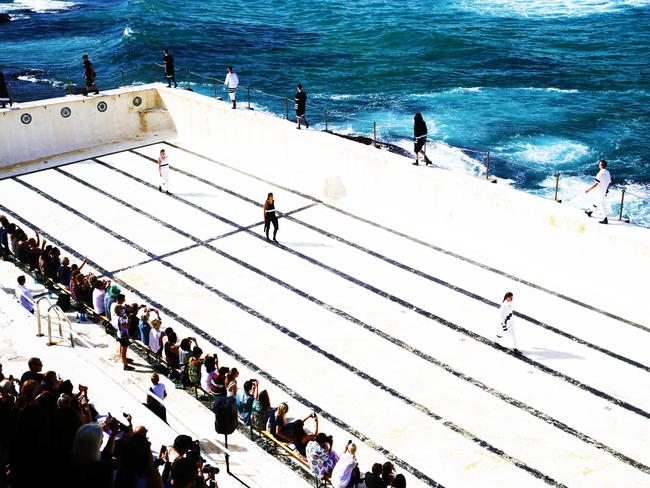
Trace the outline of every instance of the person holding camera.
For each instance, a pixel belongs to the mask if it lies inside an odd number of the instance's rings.
[[[333,469],[331,477],[332,488],[351,488],[357,486],[360,480],[360,471],[358,467],[358,463],[356,457],[356,453],[357,447],[350,439],[345,448],[343,453]]]
[[[306,447],[309,442],[315,439],[318,433],[319,426],[318,421],[318,417],[315,412],[311,412],[304,420],[297,420],[292,422],[291,426],[292,441],[296,449],[302,456],[306,456]],[[315,429],[313,433],[307,433],[304,428],[304,424],[308,419],[313,419],[315,424]]]

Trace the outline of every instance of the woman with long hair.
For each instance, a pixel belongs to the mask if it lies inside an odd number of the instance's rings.
[[[425,165],[432,164],[426,154],[427,130],[427,126],[420,112],[417,112],[414,117],[414,144],[415,160],[414,165],[419,165],[419,161],[418,156],[420,152],[424,155]]]
[[[500,316],[500,325],[497,334],[497,342],[501,343],[506,342],[501,346],[512,348],[513,352],[518,355],[521,354],[517,347],[517,343],[514,328],[514,312],[512,303],[513,299],[513,292],[507,292],[504,297],[502,304],[499,310]],[[505,337],[505,341],[501,340]]]

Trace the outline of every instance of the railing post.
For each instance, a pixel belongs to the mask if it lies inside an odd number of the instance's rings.
[[[288,97],[285,97],[285,114],[286,120],[289,120],[288,105]]]
[[[51,317],[49,313],[48,314],[48,342],[47,344],[48,346],[53,344],[52,340],[51,321]]]
[[[327,133],[328,129],[328,115],[327,110],[326,108],[324,113],[325,117],[325,130]]]
[[[216,77],[213,77],[213,83],[214,97],[216,100],[217,96],[217,81]]]
[[[40,309],[40,305],[37,300],[36,305],[36,309],[35,311],[37,323],[37,337],[42,337],[44,334],[42,332],[41,316]]]
[[[619,221],[623,220],[622,219],[624,204],[625,190],[626,192],[625,188],[622,189],[621,202],[619,216]]]
[[[555,191],[554,200],[557,202],[561,203],[561,200],[558,200],[558,196],[559,184],[560,173],[558,172],[556,172],[554,176],[555,176]]]
[[[485,175],[486,180],[489,180],[489,163],[490,155],[489,150],[486,154],[485,162],[486,170],[486,177]]]
[[[376,147],[377,147],[376,127],[376,122],[373,122],[373,146]]]
[[[124,69],[120,69],[122,81],[122,87],[125,87],[126,85]]]
[[[72,84],[70,79],[68,79],[67,82],[67,93],[68,95],[72,95]]]
[[[250,111],[251,107],[251,100],[250,91],[250,87],[247,87],[247,94],[248,108]]]

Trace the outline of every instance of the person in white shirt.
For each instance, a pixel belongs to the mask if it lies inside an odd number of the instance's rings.
[[[154,354],[159,354],[162,348],[162,339],[164,332],[160,330],[161,323],[161,319],[155,319],[150,322],[151,328],[149,334],[149,347]]]
[[[110,283],[110,281],[102,281],[98,280],[92,294],[93,308],[95,312],[100,315],[105,314],[105,308],[104,301],[107,287]]]
[[[227,75],[224,82],[224,86],[228,89],[229,99],[232,103],[232,109],[236,109],[236,95],[238,88],[239,84],[239,80],[237,74],[233,70],[233,66],[227,66]]]
[[[25,275],[18,276],[17,282],[18,286],[16,287],[15,292],[16,297],[20,303],[24,308],[32,313],[34,312],[34,299],[32,294],[29,289],[25,286],[26,280]]]
[[[596,202],[594,205],[600,212],[603,218],[599,223],[604,224],[608,224],[609,206],[606,199],[611,183],[611,176],[609,172],[606,168],[608,163],[602,159],[599,163],[600,170],[596,176],[594,184],[585,191],[586,194],[595,189],[597,190]],[[592,216],[593,210],[586,210],[585,213],[590,217]]]
[[[356,459],[356,452],[357,448],[355,444],[349,441],[344,452],[336,463],[331,475],[331,483],[333,488],[346,488],[356,486],[360,479],[360,473],[357,467],[358,463]]]
[[[513,298],[513,292],[507,292],[504,297],[503,302],[499,310],[500,316],[500,323],[497,335],[497,343],[506,342],[501,346],[512,348],[513,352],[518,355],[521,354],[517,347],[517,343],[514,328],[514,312],[512,304]],[[505,337],[506,341],[502,341]]]
[[[151,386],[147,397],[147,407],[165,422],[167,422],[166,417],[166,409],[163,403],[167,396],[165,385],[160,383],[159,374],[154,372],[151,377],[152,388]]]
[[[159,158],[157,159],[160,179],[159,191],[169,194],[169,165],[168,158],[164,149],[161,149]]]

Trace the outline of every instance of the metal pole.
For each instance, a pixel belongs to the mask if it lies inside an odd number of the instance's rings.
[[[325,110],[325,130],[327,133],[328,129],[328,114],[326,108]]]
[[[247,87],[247,91],[248,107],[249,111],[251,108],[251,100],[250,91],[250,87]]]
[[[486,160],[485,158],[486,168],[486,179],[489,179],[489,161],[490,155],[489,150],[486,154]]]
[[[555,194],[554,199],[557,203],[558,199],[558,197],[559,181],[560,173],[556,171],[555,176],[555,180],[556,178],[555,185]]]
[[[285,97],[285,112],[286,120],[289,120],[288,107],[288,97]]]
[[[52,340],[51,321],[51,317],[49,313],[48,314],[48,345],[52,345],[53,344]]]
[[[41,315],[40,310],[40,306],[37,302],[37,306],[35,311],[37,322],[37,337],[42,337],[44,334],[42,332]]]
[[[625,191],[626,191],[624,187],[622,190],[621,201],[619,217],[619,221],[623,220],[622,219],[624,204]]]
[[[216,77],[213,77],[213,81],[214,97],[216,100],[217,96],[217,81]]]
[[[373,122],[373,143],[374,147],[377,147],[376,136],[376,122]]]

